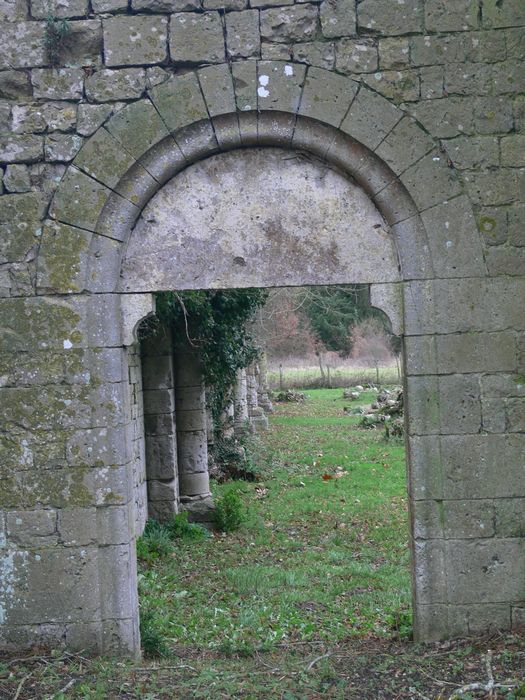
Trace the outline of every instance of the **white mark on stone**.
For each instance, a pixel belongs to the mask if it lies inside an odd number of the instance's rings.
[[[265,86],[267,86],[269,82],[269,76],[267,75],[262,75],[260,76],[259,77],[259,81],[260,85]]]
[[[382,79],[382,73],[379,72],[374,74],[375,79],[379,81],[380,80]]]
[[[243,111],[248,111],[252,109],[251,106],[252,105],[247,105],[243,107]]]
[[[294,72],[293,70],[293,66],[289,65],[285,65],[284,70],[285,75],[288,76],[293,76]]]
[[[265,87],[261,86],[258,89],[258,93],[259,97],[268,97],[270,93],[269,92]]]
[[[445,228],[448,230],[450,227],[450,223],[451,222],[447,221],[445,223]]]
[[[68,339],[67,339],[63,341],[63,345],[64,349],[70,349],[73,347],[73,343]]]
[[[453,244],[450,240],[446,242],[446,247],[447,249],[451,248]]]
[[[440,157],[435,156],[434,158],[433,156],[433,160],[434,162],[438,162],[440,161]]]

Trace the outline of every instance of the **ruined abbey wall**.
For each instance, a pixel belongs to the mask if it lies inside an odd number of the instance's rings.
[[[52,0],[0,0],[0,507],[0,644],[19,648],[39,641],[98,651],[135,654],[139,649],[134,541],[137,516],[133,467],[143,447],[138,415],[131,417],[141,378],[133,377],[135,326],[152,311],[152,279],[138,289],[121,287],[122,262],[137,219],[157,191],[193,163],[230,150],[277,148],[321,160],[356,183],[373,202],[388,226],[399,264],[399,280],[371,277],[373,299],[393,318],[404,337],[414,593],[415,633],[419,639],[442,638],[494,628],[510,629],[525,623],[525,303],[525,3],[517,0]],[[68,20],[69,33],[54,39],[48,15]],[[355,246],[355,258],[365,264],[367,251]]]

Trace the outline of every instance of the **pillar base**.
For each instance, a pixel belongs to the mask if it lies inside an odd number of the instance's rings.
[[[214,518],[213,514],[215,509],[214,503],[211,494],[205,494],[207,495],[189,497],[185,496],[181,496],[181,509],[188,512],[188,518],[189,522],[199,523],[207,527],[211,528],[213,524]]]

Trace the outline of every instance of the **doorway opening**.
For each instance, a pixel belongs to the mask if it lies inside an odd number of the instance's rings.
[[[326,287],[175,292],[171,298],[178,306],[175,323],[168,324],[162,307],[169,295],[159,294],[161,309],[158,320],[146,319],[140,329],[141,342],[132,353],[141,357],[144,432],[142,492],[147,486],[149,522],[138,544],[142,634],[146,651],[154,652],[184,645],[243,654],[275,649],[279,644],[323,641],[363,635],[404,636],[411,634],[410,579],[405,454],[402,433],[402,389],[395,357],[400,347],[383,313],[370,307],[367,285]],[[220,403],[209,382],[218,370],[206,371],[206,361],[213,362],[213,349],[206,342],[226,334],[209,332],[231,301],[238,304],[241,298],[249,299],[244,334],[235,333],[228,340],[244,344],[230,387],[223,387]],[[287,358],[302,356],[302,371],[292,370]],[[219,350],[219,366],[232,348]],[[202,307],[215,302],[215,317]]]

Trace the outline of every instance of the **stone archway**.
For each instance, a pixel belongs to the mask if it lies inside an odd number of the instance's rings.
[[[486,419],[500,394],[515,396],[517,389],[504,385],[504,372],[516,371],[516,331],[524,326],[519,309],[501,304],[501,299],[524,296],[523,279],[488,278],[468,199],[435,142],[416,123],[372,91],[332,72],[276,61],[257,68],[256,63],[213,66],[173,78],[151,90],[148,97],[124,107],[87,141],[66,173],[52,203],[39,252],[37,287],[40,296],[12,301],[6,327],[13,353],[31,338],[31,361],[38,370],[36,384],[13,397],[6,416],[13,425],[29,429],[31,437],[13,445],[13,460],[46,465],[44,470],[14,476],[10,506],[27,529],[13,539],[2,582],[4,638],[10,644],[55,640],[76,647],[131,654],[139,651],[135,573],[132,494],[130,481],[128,365],[123,347],[132,344],[134,326],[153,309],[149,293],[120,292],[120,270],[130,231],[144,206],[164,183],[191,164],[221,151],[257,146],[305,151],[335,166],[362,187],[390,226],[400,264],[400,280],[373,288],[373,303],[393,316],[392,309],[402,308],[408,393],[409,471],[413,548],[415,633],[422,641],[495,627],[508,629],[522,618],[525,563],[516,494],[523,494],[519,414],[502,426]],[[48,534],[54,548],[26,549],[34,527]],[[33,505],[42,503],[41,493],[48,494],[49,512]],[[52,474],[55,461],[63,468]],[[17,532],[14,519],[8,532]]]

